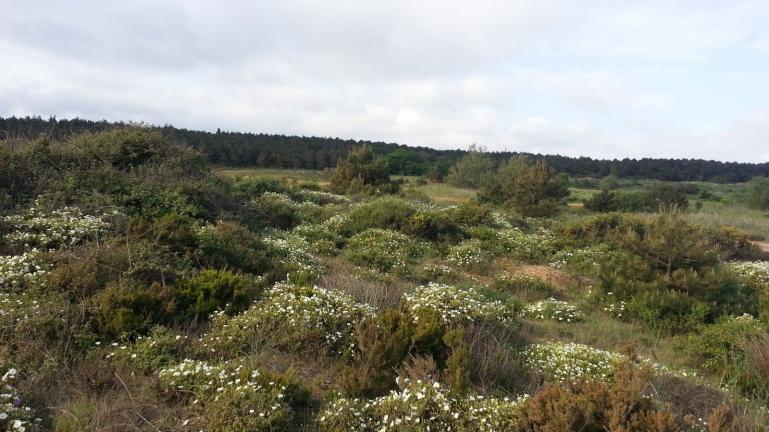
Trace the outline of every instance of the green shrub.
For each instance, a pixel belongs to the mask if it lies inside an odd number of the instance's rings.
[[[600,192],[595,194],[590,198],[583,201],[584,208],[589,210],[603,213],[617,211],[619,208],[615,194],[606,189],[605,189]]]
[[[344,251],[345,258],[358,265],[369,267],[382,272],[388,272],[407,273],[409,265],[425,254],[427,250],[427,246],[407,236],[396,231],[380,229],[368,229],[350,238]]]
[[[177,363],[183,359],[189,350],[187,337],[179,334],[165,327],[159,326],[154,328],[147,337],[138,336],[135,342],[131,344],[113,344],[116,349],[106,357],[117,363],[127,365],[140,370],[145,373],[154,372],[163,367]]]
[[[390,182],[389,169],[386,160],[375,154],[372,148],[366,145],[352,149],[344,160],[340,161],[332,173],[330,180],[330,187],[331,191],[338,194],[368,192],[376,191],[393,193],[398,191],[398,184]]]
[[[274,254],[269,245],[248,229],[232,222],[222,222],[215,225],[206,226],[199,230],[198,237],[201,264],[206,267],[223,268],[229,268],[255,274],[276,273],[276,270],[280,271],[281,277],[286,275],[277,263]]]
[[[762,333],[764,329],[760,322],[748,315],[737,317],[724,317],[716,323],[699,327],[696,333],[677,337],[674,346],[685,355],[690,366],[699,368],[709,372],[719,374],[726,373],[732,378],[740,367],[744,367],[744,353],[741,348],[746,341],[757,339]]]
[[[552,284],[546,281],[536,277],[525,275],[511,275],[506,273],[496,277],[494,281],[494,288],[502,292],[515,294],[517,296],[529,300],[547,298],[553,295],[556,290]]]
[[[489,265],[491,258],[491,254],[486,251],[483,247],[483,243],[479,240],[475,239],[471,239],[450,247],[446,257],[446,262],[453,266],[467,270],[473,271],[477,273],[480,272]]]
[[[246,275],[236,274],[223,270],[203,270],[192,278],[177,280],[173,287],[174,295],[176,299],[176,316],[183,321],[197,321],[206,319],[209,314],[222,309],[227,313],[232,314],[246,309],[265,287],[263,279]]]
[[[300,223],[301,217],[296,203],[288,197],[284,195],[271,192],[267,192],[257,198],[253,202],[253,206],[258,214],[259,219],[262,223],[264,227],[272,227],[280,229],[288,229],[292,228]]]
[[[175,300],[171,288],[157,283],[148,286],[138,285],[129,281],[122,281],[115,283],[111,283],[93,298],[98,312],[98,325],[102,333],[111,337],[115,337],[123,334],[142,333],[146,332],[155,324],[172,322],[175,310]]]
[[[284,349],[323,352],[334,355],[348,356],[354,344],[354,329],[358,322],[371,315],[373,311],[369,306],[356,303],[352,298],[338,291],[312,287],[279,284],[265,293],[264,298],[239,315],[232,317],[220,314],[213,318],[211,332],[203,338],[203,347],[214,355],[234,355],[244,353],[265,343]]]
[[[351,209],[345,218],[343,223],[340,228],[339,232],[344,235],[351,235],[359,233],[370,228],[376,228],[396,230],[400,230],[406,223],[408,219],[417,211],[413,205],[402,199],[394,197],[385,197],[363,203]]]
[[[757,177],[752,179],[749,185],[748,200],[748,205],[754,208],[765,210],[769,210],[769,177]]]

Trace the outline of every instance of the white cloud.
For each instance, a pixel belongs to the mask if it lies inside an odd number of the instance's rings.
[[[630,3],[605,0],[573,2],[563,0],[450,2],[433,0],[417,1],[360,2],[351,0],[266,2],[225,1],[215,4],[201,1],[75,2],[32,1],[23,3],[0,0],[5,16],[0,31],[0,115],[31,114],[134,120],[212,130],[216,128],[381,140],[453,149],[477,142],[490,148],[606,157],[681,156],[747,160],[768,160],[763,139],[769,107],[753,101],[731,100],[718,122],[699,104],[699,94],[730,98],[730,86],[742,85],[741,75],[759,81],[769,70],[765,55],[769,31],[769,6],[759,1],[728,2],[683,0]],[[742,63],[733,69],[732,55]]]

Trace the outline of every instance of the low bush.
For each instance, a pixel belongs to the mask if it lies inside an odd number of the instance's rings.
[[[184,322],[195,322],[205,319],[212,313],[218,310],[223,310],[227,313],[232,314],[245,310],[256,297],[264,290],[265,284],[262,278],[239,274],[235,274],[224,270],[203,270],[192,278],[176,280],[173,290],[176,301],[176,318]]]
[[[135,342],[121,344],[113,343],[114,351],[106,356],[114,362],[135,368],[145,373],[155,372],[162,368],[179,362],[184,359],[189,351],[188,338],[165,327],[159,326],[154,328],[148,336],[138,336]]]
[[[552,284],[542,279],[536,277],[525,275],[513,275],[505,273],[496,277],[494,283],[494,288],[499,291],[512,294],[525,300],[540,299],[552,296],[556,290]]]
[[[356,303],[352,298],[340,292],[314,287],[278,284],[266,292],[263,299],[241,314],[231,317],[219,313],[213,318],[211,331],[203,338],[203,348],[214,356],[228,356],[245,353],[262,345],[273,346],[283,349],[322,352],[334,355],[344,356],[349,355],[354,347],[354,329],[358,322],[373,314],[373,310],[369,306]]]
[[[345,258],[358,265],[369,267],[385,273],[391,271],[403,274],[408,273],[408,266],[414,263],[428,251],[428,246],[397,231],[373,228],[359,233],[350,238],[344,251]]]
[[[529,318],[546,319],[561,322],[569,322],[567,323],[582,321],[585,315],[574,305],[564,301],[560,301],[553,298],[549,298],[526,306],[524,310],[524,315]]]
[[[497,300],[490,300],[472,289],[461,289],[453,286],[431,283],[417,288],[413,292],[404,295],[404,300],[415,320],[419,320],[422,313],[437,313],[444,324],[448,326],[479,321],[495,322],[504,325],[513,325],[516,321],[513,308]]]

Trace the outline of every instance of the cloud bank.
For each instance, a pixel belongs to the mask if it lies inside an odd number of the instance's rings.
[[[196,129],[248,131],[380,140],[441,148],[463,148],[474,142],[495,149],[596,157],[682,157],[759,162],[769,161],[769,3],[762,1],[731,2],[698,0],[628,2],[600,1],[373,1],[195,1],[69,2],[0,0],[4,16],[0,32],[0,115],[50,115],[96,119],[144,121]]]

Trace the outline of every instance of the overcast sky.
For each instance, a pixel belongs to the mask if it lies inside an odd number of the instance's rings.
[[[231,130],[379,140],[440,148],[463,148],[474,142],[495,149],[596,157],[682,157],[761,162],[769,161],[769,1],[686,0],[642,1],[545,0],[519,1],[320,0],[310,1],[70,1],[0,0],[0,116],[31,115],[138,121],[207,130]]]

